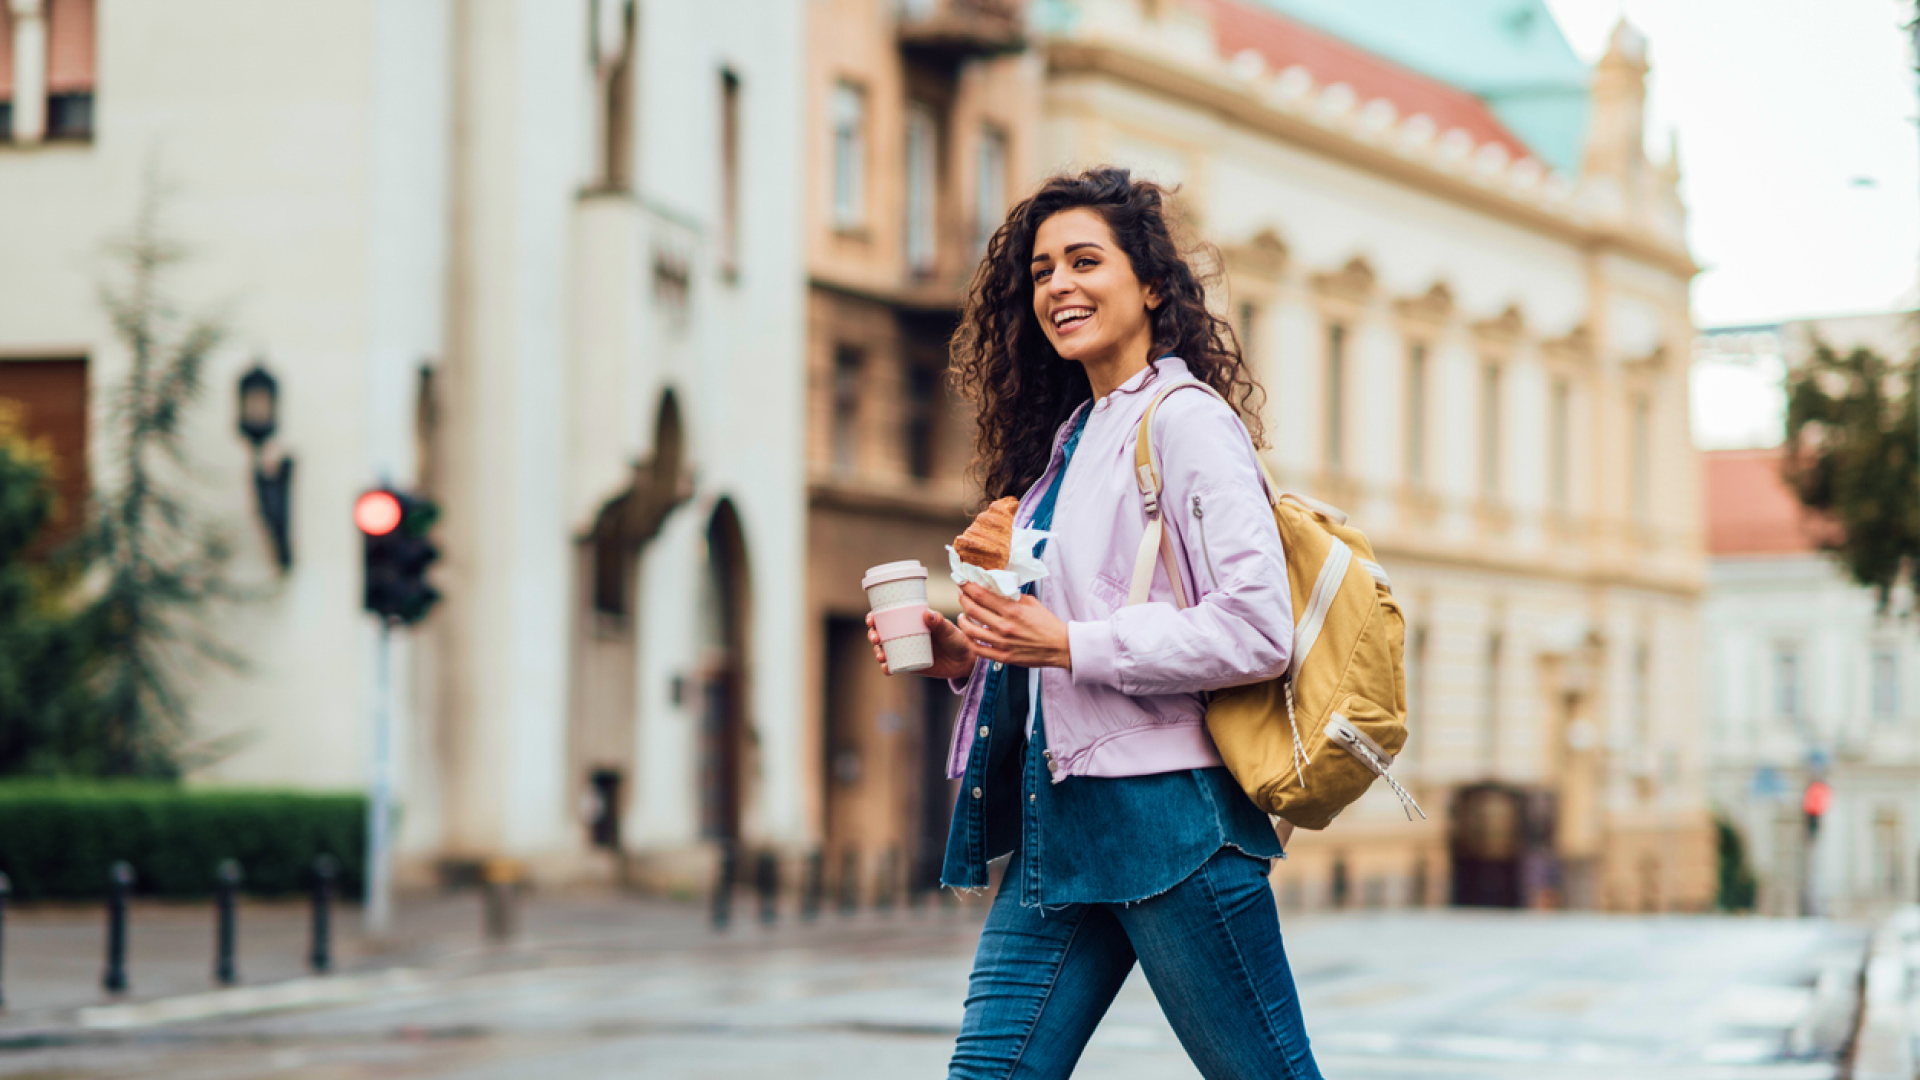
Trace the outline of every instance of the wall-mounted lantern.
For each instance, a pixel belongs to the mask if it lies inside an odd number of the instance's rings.
[[[238,381],[239,430],[252,446],[257,509],[269,535],[277,562],[283,574],[291,568],[290,511],[293,459],[272,439],[277,427],[278,391],[277,380],[257,361]]]

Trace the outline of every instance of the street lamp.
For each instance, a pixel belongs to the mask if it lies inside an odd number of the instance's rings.
[[[278,390],[277,380],[266,370],[260,359],[241,376],[238,385],[238,430],[251,445],[257,510],[267,529],[277,563],[282,573],[290,570],[292,559],[290,535],[290,497],[293,460],[272,439],[277,428]]]

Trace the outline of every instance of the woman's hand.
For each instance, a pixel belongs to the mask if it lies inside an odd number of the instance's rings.
[[[971,641],[974,653],[988,659],[1024,667],[1051,667],[1072,669],[1067,625],[1031,595],[1023,595],[1012,601],[973,584],[964,584],[960,588],[962,612],[958,631]]]
[[[952,622],[930,608],[922,615],[932,639],[933,667],[917,673],[936,678],[958,679],[970,676],[976,660],[976,656],[965,636]],[[870,612],[866,618],[867,635],[876,660],[887,674],[891,675],[873,616]]]

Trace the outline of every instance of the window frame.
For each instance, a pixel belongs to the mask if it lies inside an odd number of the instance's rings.
[[[1323,450],[1328,472],[1343,472],[1346,467],[1345,452],[1346,426],[1344,413],[1346,402],[1346,371],[1350,332],[1346,323],[1338,319],[1328,319],[1323,336],[1324,358],[1323,364],[1325,420],[1326,427]]]
[[[831,95],[829,116],[830,154],[829,216],[835,228],[842,231],[860,230],[867,222],[868,127],[870,122],[868,95],[865,86],[851,79],[835,80]]]
[[[1009,172],[1011,155],[1009,136],[1005,128],[993,123],[981,124],[975,156],[975,210],[974,253],[977,258],[984,253],[992,237],[1003,222],[1008,210],[1008,193],[1011,189]]]
[[[923,101],[909,99],[906,104],[903,132],[903,256],[908,275],[923,278],[934,274],[939,254],[938,231],[939,209],[939,118],[934,106]]]

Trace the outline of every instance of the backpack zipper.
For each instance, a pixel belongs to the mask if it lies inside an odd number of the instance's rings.
[[[1204,525],[1204,516],[1201,497],[1198,493],[1192,493],[1191,498],[1192,515],[1196,521],[1200,544],[1214,591],[1219,589],[1217,574],[1212,563],[1210,548],[1207,543]]]
[[[1394,756],[1389,754],[1374,740],[1362,732],[1340,713],[1334,712],[1324,730],[1331,740],[1361,761],[1364,766],[1386,781],[1402,802],[1409,821],[1415,811],[1422,819],[1426,818],[1424,811],[1389,772]]]

